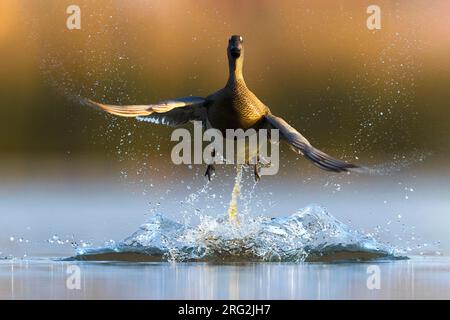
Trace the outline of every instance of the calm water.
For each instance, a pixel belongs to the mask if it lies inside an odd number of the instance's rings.
[[[414,257],[410,260],[403,261],[372,263],[352,263],[332,264],[310,263],[291,264],[285,263],[260,263],[217,265],[202,263],[104,263],[37,261],[0,261],[0,298],[5,299],[177,299],[433,299],[450,299],[450,260],[446,258],[434,258]],[[380,267],[380,289],[369,290],[367,286],[367,268],[372,264]],[[80,268],[80,289],[67,289],[68,271],[74,264]]]

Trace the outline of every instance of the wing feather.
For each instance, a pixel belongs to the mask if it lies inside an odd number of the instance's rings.
[[[189,96],[160,102],[156,104],[142,105],[115,105],[105,104],[82,98],[81,102],[85,105],[96,108],[117,116],[126,117],[131,117],[136,118],[141,121],[172,126],[177,126],[193,120],[204,120],[206,113],[203,107],[205,100],[203,97]]]
[[[304,136],[299,133],[296,129],[291,126],[283,119],[268,113],[265,118],[268,123],[272,128],[279,129],[280,137],[291,145],[291,147],[294,151],[303,155],[317,166],[324,170],[338,172],[349,171],[349,169],[358,168],[358,166],[334,158],[318,149],[314,148]]]

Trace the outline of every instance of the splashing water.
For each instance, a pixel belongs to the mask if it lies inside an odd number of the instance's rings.
[[[230,222],[236,220],[236,216],[238,211],[238,199],[240,192],[242,181],[242,175],[243,173],[242,166],[238,165],[236,168],[237,171],[231,199],[228,210],[228,214]]]
[[[196,227],[178,223],[160,214],[155,215],[137,231],[121,242],[98,248],[78,248],[76,256],[71,259],[84,260],[132,261],[166,261],[181,262],[198,261],[221,262],[254,261],[275,261],[292,262],[315,261],[359,261],[375,259],[397,259],[403,257],[398,249],[381,244],[371,237],[352,230],[318,205],[310,205],[289,216],[273,218],[241,216],[241,223],[237,224],[228,221],[227,217],[202,216],[200,222]]]
[[[320,261],[363,261],[375,259],[404,259],[402,250],[380,243],[372,236],[355,231],[335,218],[323,208],[317,205],[310,205],[289,216],[271,218],[264,216],[253,216],[248,213],[248,202],[244,201],[244,211],[238,213],[238,199],[250,200],[255,187],[255,183],[248,195],[250,199],[245,199],[241,189],[243,185],[243,166],[237,166],[236,177],[227,214],[216,217],[205,214],[200,214],[197,210],[191,210],[191,214],[200,219],[198,225],[191,225],[187,210],[183,214],[183,223],[177,222],[159,213],[153,214],[147,223],[143,224],[138,230],[121,242],[110,242],[99,248],[87,247],[78,247],[75,257],[69,259],[84,260],[123,261],[160,261],[183,262],[199,261],[216,262],[270,261],[287,262]],[[207,193],[208,182],[204,187],[188,196],[186,203],[193,209],[201,194]]]

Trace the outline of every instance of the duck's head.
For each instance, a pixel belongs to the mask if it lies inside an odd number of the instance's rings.
[[[228,50],[228,56],[230,60],[235,60],[242,59],[243,57],[243,50],[244,52],[243,45],[243,40],[242,36],[238,35],[232,35],[229,40],[228,47],[227,52]]]

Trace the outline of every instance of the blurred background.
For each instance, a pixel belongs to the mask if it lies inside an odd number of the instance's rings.
[[[448,235],[450,199],[449,173],[450,61],[450,1],[375,1],[381,9],[381,30],[370,31],[366,26],[367,8],[373,1],[356,0],[336,1],[207,1],[203,0],[149,1],[60,0],[34,1],[7,0],[0,2],[0,106],[0,256],[71,254],[72,247],[42,250],[42,243],[64,245],[71,241],[97,243],[126,236],[145,220],[145,215],[158,210],[179,218],[179,213],[190,209],[224,213],[232,186],[233,170],[222,167],[209,187],[220,199],[186,204],[204,184],[204,166],[173,166],[170,160],[170,128],[116,118],[79,105],[68,97],[77,94],[103,102],[143,104],[192,94],[204,96],[224,86],[227,76],[226,44],[230,34],[242,34],[246,51],[244,72],[247,84],[274,113],[285,118],[319,148],[349,161],[388,168],[383,176],[328,175],[284,148],[280,173],[274,177],[264,177],[251,203],[254,213],[272,215],[288,214],[312,202],[326,206],[338,219],[404,247],[418,247],[421,253],[450,250]],[[68,30],[66,9],[71,3],[81,7],[81,30]]]

